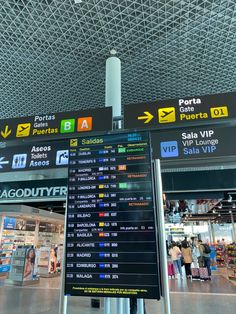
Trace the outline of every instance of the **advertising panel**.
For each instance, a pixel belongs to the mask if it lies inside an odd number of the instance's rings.
[[[35,261],[36,255],[35,249],[31,247],[32,248],[28,248],[26,252],[25,259],[24,270],[23,279],[24,281],[33,280],[34,274]]]
[[[5,217],[4,220],[4,229],[12,230],[16,229],[16,218],[9,217]]]

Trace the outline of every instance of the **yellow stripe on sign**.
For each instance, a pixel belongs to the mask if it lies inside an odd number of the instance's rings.
[[[228,108],[227,106],[223,106],[221,107],[214,107],[210,108],[210,113],[212,118],[221,118],[228,117]]]
[[[104,187],[104,185],[99,185],[99,189],[103,189]]]

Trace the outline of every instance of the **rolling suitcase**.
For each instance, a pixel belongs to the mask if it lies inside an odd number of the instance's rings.
[[[174,266],[173,263],[169,262],[168,263],[168,277],[169,275],[172,279],[172,276],[175,276]]]
[[[199,269],[200,279],[203,280],[208,280],[210,277],[208,273],[208,269],[204,267],[200,267]]]
[[[200,275],[199,268],[191,268],[192,278],[192,280],[200,280]]]

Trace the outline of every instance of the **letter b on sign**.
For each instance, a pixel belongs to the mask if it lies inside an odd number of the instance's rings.
[[[67,119],[65,120],[61,120],[60,131],[60,133],[70,133],[75,131],[75,119]]]

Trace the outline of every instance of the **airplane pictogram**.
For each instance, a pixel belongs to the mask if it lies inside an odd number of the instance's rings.
[[[25,126],[21,126],[21,130],[19,130],[19,132],[23,132],[25,130],[29,128],[29,126],[23,127]]]
[[[158,111],[158,117],[159,123],[171,123],[176,121],[176,115],[175,108],[173,107],[167,107],[163,108],[159,108]]]
[[[163,110],[162,113],[164,114],[160,116],[163,118],[164,118],[173,112],[174,112],[174,110],[168,111],[170,112],[166,111]]]
[[[30,131],[31,123],[25,123],[23,124],[18,124],[17,127],[16,133],[16,137],[25,137],[30,135]]]

